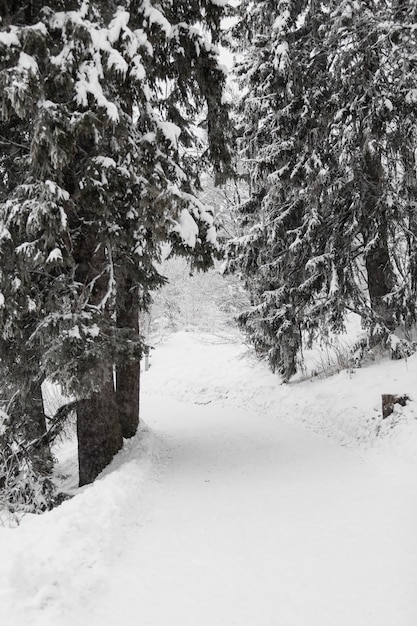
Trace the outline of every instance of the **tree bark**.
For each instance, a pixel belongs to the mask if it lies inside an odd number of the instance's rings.
[[[107,371],[107,380],[102,386],[99,392],[93,393],[88,398],[80,399],[77,405],[77,428],[79,475],[79,482],[80,486],[91,483],[97,476],[110,462],[123,445],[122,433],[119,421],[113,378],[113,362],[105,363],[105,371]],[[109,273],[105,271],[106,265],[110,262],[106,257],[103,244],[97,248],[97,233],[92,229],[83,235],[74,250],[74,257],[77,263],[76,280],[87,286],[94,281],[92,291],[89,298],[89,303],[95,305],[100,303],[108,290]],[[108,316],[109,312],[104,308],[102,312],[103,317]]]
[[[30,372],[27,376],[28,383],[20,388],[18,392],[13,394],[13,398],[8,407],[8,412],[11,418],[11,428],[18,440],[22,439],[24,444],[24,450],[31,462],[35,472],[40,475],[47,475],[51,473],[53,466],[53,460],[48,439],[41,387],[39,382],[30,381]]]
[[[140,405],[139,401],[140,383],[140,365],[139,361],[135,361],[122,366],[117,367],[117,405],[119,413],[119,418],[123,436],[125,438],[133,437],[137,431],[139,423],[139,413]]]
[[[118,417],[116,398],[113,381],[113,374],[111,370],[108,382],[104,385],[100,392],[92,394],[91,398],[80,400],[77,404],[77,427],[79,474],[79,486],[91,483],[109,463],[117,452],[121,449],[123,443],[121,429]]]
[[[383,207],[379,207],[384,179],[384,174],[380,155],[366,143],[363,158],[365,188],[364,205],[364,214],[365,220],[363,232],[365,243],[374,240],[372,247],[367,253],[365,259],[369,295],[372,310],[380,321],[391,331],[395,326],[393,306],[383,300],[393,290],[394,280],[388,244],[387,227],[388,229],[387,218]]]
[[[138,358],[130,360],[116,368],[116,392],[117,404],[122,432],[123,438],[129,438],[135,435],[139,424],[139,417],[140,369],[140,361]],[[130,280],[121,276],[118,282],[118,297],[119,307],[117,317],[117,322],[118,328],[128,331],[132,331],[135,338],[139,339],[139,309],[133,286]]]
[[[384,301],[384,297],[391,292],[393,285],[391,274],[391,264],[386,240],[382,240],[378,246],[367,255],[366,260],[366,267],[368,279],[368,287],[371,305],[372,309],[390,331],[394,330],[395,326],[392,307]],[[381,237],[385,237],[381,232]]]
[[[37,383],[32,383],[28,389],[22,390],[15,402],[11,412],[15,417],[18,431],[21,427],[24,440],[28,446],[27,450],[34,470],[38,474],[45,476],[51,473],[53,466],[53,460],[51,450],[47,436],[46,424],[41,385]]]
[[[53,465],[53,459],[49,443],[47,439],[47,432],[42,393],[41,384],[35,384],[31,386],[25,398],[26,407],[22,407],[23,413],[26,417],[25,422],[25,440],[28,442],[35,442],[30,454],[34,470],[41,475],[48,475],[52,471]]]

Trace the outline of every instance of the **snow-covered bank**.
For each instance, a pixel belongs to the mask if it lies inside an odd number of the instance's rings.
[[[265,364],[257,360],[251,348],[243,344],[241,335],[220,336],[179,332],[171,336],[153,351],[151,362],[154,366],[143,376],[142,389],[144,393],[160,393],[174,397],[178,400],[200,404],[219,403],[224,406],[235,406],[266,413],[276,418],[302,423],[310,429],[333,438],[343,445],[371,449],[374,454],[390,455],[408,463],[417,464],[417,354],[405,360],[385,360],[356,369],[346,369],[325,378],[318,377],[282,384],[279,378],[268,370]],[[381,394],[407,395],[410,399],[406,406],[395,405],[394,414],[382,420]]]
[[[142,522],[146,515],[140,496],[146,485],[152,465],[152,459],[158,454],[154,436],[146,426],[142,426],[135,438],[125,442],[124,448],[94,483],[80,489],[73,489],[75,496],[52,511],[41,515],[26,515],[17,528],[0,527],[0,602],[2,622],[11,626],[32,626],[45,623],[59,624],[60,616],[70,612],[104,584],[102,570],[113,562],[123,550],[132,527]],[[48,621],[43,613],[43,609],[48,609]],[[72,445],[73,461],[77,451]]]

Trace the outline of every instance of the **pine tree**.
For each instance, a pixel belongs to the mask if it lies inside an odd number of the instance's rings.
[[[119,2],[73,2],[70,10],[57,0],[48,4],[32,2],[4,3],[0,41],[0,91],[2,99],[1,140],[8,146],[1,163],[2,179],[0,222],[2,363],[7,363],[7,374],[18,384],[23,380],[15,361],[24,360],[31,351],[30,368],[23,376],[25,381],[54,380],[76,399],[81,484],[92,481],[122,445],[122,437],[135,434],[139,415],[139,360],[144,348],[138,325],[139,312],[149,305],[152,293],[164,280],[157,271],[163,244],[170,243],[173,253],[187,255],[198,268],[209,266],[216,249],[212,215],[198,202],[195,191],[199,169],[212,164],[218,172],[228,173],[227,108],[221,103],[225,76],[218,62],[218,36],[223,7],[212,2],[191,2],[177,10],[169,2],[131,1]],[[204,124],[207,138],[207,149],[198,126]],[[116,367],[117,390],[112,381]]]
[[[343,2],[242,2],[242,22],[237,28],[247,47],[240,69],[243,90],[241,141],[251,177],[253,195],[241,211],[249,233],[231,246],[229,267],[245,275],[254,305],[240,318],[260,353],[268,355],[271,366],[287,379],[295,373],[303,340],[320,332],[341,331],[348,309],[358,313],[374,338],[378,334],[386,339],[399,324],[406,329],[415,324],[415,212],[414,141],[417,125],[414,97],[416,78],[412,71],[415,60],[415,45],[411,34],[416,15],[412,3]]]

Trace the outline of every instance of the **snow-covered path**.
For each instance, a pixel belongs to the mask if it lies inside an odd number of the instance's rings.
[[[142,428],[95,483],[75,492],[77,496],[43,516],[26,516],[17,529],[0,528],[0,619],[9,626],[415,626],[417,622],[417,480],[414,466],[405,461],[415,457],[416,421],[414,402],[383,423],[376,409],[381,392],[398,384],[412,391],[417,371],[417,357],[408,363],[391,363],[318,381],[283,386],[264,366],[251,359],[242,344],[180,333],[157,347],[150,371],[143,375],[142,417],[152,431]],[[62,469],[73,475],[74,449]],[[355,449],[355,442],[373,443],[373,449]],[[406,451],[403,464],[390,454]],[[350,443],[350,448],[339,445],[341,440]]]
[[[184,626],[278,625],[289,626],[415,626],[417,619],[415,592],[417,569],[416,511],[409,485],[401,484],[395,476],[382,475],[352,452],[303,429],[245,411],[184,404],[147,396],[142,410],[148,422],[164,439],[165,463],[150,519],[131,537],[129,553],[111,570],[111,587],[85,615],[85,622],[92,626],[119,623],[126,625],[163,626],[180,624]]]

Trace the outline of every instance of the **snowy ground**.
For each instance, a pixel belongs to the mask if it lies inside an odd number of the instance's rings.
[[[68,444],[61,449],[62,470],[70,474],[66,483],[77,495],[49,514],[25,517],[17,529],[0,527],[0,611],[2,623],[12,626],[110,626],[117,622],[127,626],[233,626],[416,626],[415,583],[417,579],[417,413],[413,399],[417,369],[417,355],[406,361],[383,362],[361,369],[284,385],[264,367],[238,339],[182,332],[172,336],[153,351],[151,369],[142,376],[142,429],[94,484],[77,491],[73,450]],[[411,400],[406,407],[398,407],[390,418],[381,420],[381,393],[407,393]]]

